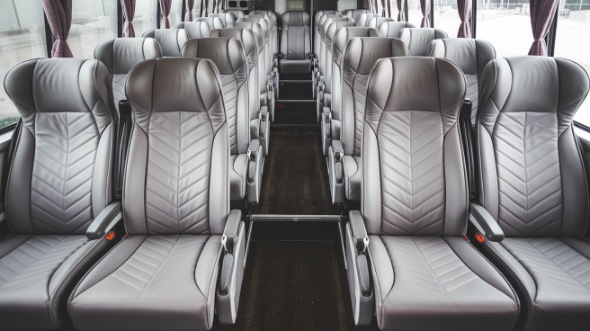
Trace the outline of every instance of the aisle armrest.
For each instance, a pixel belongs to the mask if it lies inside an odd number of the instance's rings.
[[[505,235],[497,222],[493,217],[484,207],[479,204],[475,203],[470,203],[470,209],[469,220],[481,234],[485,236],[489,240],[495,242],[499,242],[503,240]]]
[[[123,220],[121,202],[116,201],[111,203],[104,208],[91,223],[87,229],[86,234],[87,237],[92,240],[101,238],[111,231],[118,222]]]

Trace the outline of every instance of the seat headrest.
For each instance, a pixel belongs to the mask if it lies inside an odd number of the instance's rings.
[[[259,53],[263,51],[265,42],[264,38],[264,34],[261,27],[259,23],[249,22],[239,21],[235,23],[235,28],[242,28],[247,29],[253,32],[256,39],[257,48]]]
[[[323,24],[321,32],[322,37],[325,39],[326,36],[329,28],[332,23],[337,22],[348,22],[349,20],[349,18],[343,17],[339,17],[335,18],[328,18]]]
[[[160,58],[143,62],[134,68],[129,74],[126,86],[126,92],[134,113],[136,123],[147,132],[150,114],[156,112],[207,112],[209,116],[215,132],[222,126],[226,119],[222,98],[222,89],[216,67],[209,59],[180,58]]]
[[[326,10],[322,11],[317,11],[314,19],[314,23],[317,27],[320,21],[321,17],[325,15],[336,15],[341,16],[340,12],[336,10]]]
[[[377,29],[379,28],[381,24],[388,22],[395,22],[395,20],[391,18],[386,17],[382,17],[374,16],[375,17],[371,17],[368,23],[368,27],[374,28]]]
[[[370,13],[370,11],[366,9],[352,9],[347,11],[344,13],[343,11],[343,14],[350,18],[351,18],[356,21],[355,22],[359,20],[359,18],[362,14],[369,13]]]
[[[411,56],[426,56],[428,51],[428,46],[432,40],[439,39],[448,38],[447,33],[442,30],[433,28],[405,28],[401,30],[399,37],[408,47]]]
[[[232,14],[234,17],[234,21],[238,21],[236,20],[238,19],[246,16],[242,10],[234,9],[227,9],[223,11],[223,12]]]
[[[380,37],[375,29],[363,27],[355,27],[344,27],[338,30],[335,35],[333,39],[333,56],[334,62],[340,65],[341,60],[345,50],[347,44],[352,38],[363,37]]]
[[[377,28],[378,32],[381,37],[388,37],[399,38],[400,33],[402,29],[407,28],[417,28],[414,24],[407,22],[399,22],[387,21],[389,22],[384,22],[380,24]]]
[[[380,17],[380,15],[373,13],[368,12],[366,13],[362,13],[356,21],[356,25],[359,26],[364,27],[368,27],[371,18],[376,17]]]
[[[157,40],[161,48],[163,56],[171,56],[176,57],[180,56],[183,45],[187,41],[189,37],[187,32],[183,29],[156,29],[154,30],[150,30],[145,32],[141,37],[148,38],[153,38]]]
[[[180,22],[176,24],[175,28],[180,29],[185,29],[188,34],[189,39],[194,39],[207,38],[209,34],[212,29],[208,23],[204,21],[196,21],[192,22]]]
[[[246,17],[248,18],[241,18],[237,21],[240,22],[247,22],[258,23],[262,29],[263,34],[266,39],[270,37],[269,25],[268,24],[267,20],[263,18],[252,18]]]
[[[363,37],[359,38],[354,38],[349,41],[345,49],[342,61],[352,70],[357,74],[365,75],[369,74],[371,70],[374,66],[378,59],[391,57],[406,56],[408,55],[408,50],[405,44],[399,40],[394,38],[370,37]]]
[[[94,57],[105,64],[111,75],[118,74],[126,74],[136,65],[144,60],[162,57],[162,53],[159,43],[153,38],[118,38],[103,42],[97,46],[94,52]]]
[[[258,56],[258,49],[257,42],[256,38],[254,34],[251,30],[244,28],[228,28],[224,29],[213,30],[210,34],[209,38],[233,38],[241,42],[248,62],[248,66],[250,71],[257,64]]]
[[[300,11],[286,11],[282,16],[282,20],[283,26],[309,26],[310,24],[310,14],[306,12]]]
[[[472,74],[480,74],[487,63],[496,57],[496,53],[494,48],[489,42],[482,40],[466,38],[454,38],[450,39],[438,39],[431,42],[429,46],[428,56],[445,58],[449,60],[459,67],[465,75]]]
[[[442,112],[445,134],[457,121],[458,115],[466,93],[466,83],[465,78],[460,69],[447,59],[423,57],[398,57],[392,58],[380,59],[372,70],[367,89],[367,104],[365,120],[376,132],[383,112],[410,111]],[[425,95],[438,97],[424,97]]]
[[[183,49],[182,56],[190,58],[201,58],[210,59],[216,66],[218,71],[221,76],[234,75],[238,86],[240,86],[247,80],[248,70],[248,64],[243,47],[241,42],[232,38],[213,38],[209,38],[189,40]]]
[[[6,93],[14,103],[24,122],[27,127],[34,129],[35,114],[43,112],[88,112],[94,115],[100,131],[111,122],[112,118],[117,118],[116,109],[113,102],[111,80],[107,68],[99,60],[67,58],[55,58],[53,59],[35,59],[22,62],[9,70],[4,79],[4,85]]]
[[[561,131],[570,126],[575,115],[588,93],[590,83],[588,74],[584,68],[572,61],[560,58],[534,56],[524,56],[520,57],[511,57],[492,60],[486,66],[483,73],[481,83],[478,122],[491,131],[500,113],[515,112],[532,112],[557,113]]]
[[[331,47],[337,31],[338,31],[342,28],[349,27],[354,27],[355,23],[350,20],[346,20],[348,21],[335,21],[331,23],[326,33],[326,41],[330,48]]]
[[[209,17],[202,17],[196,18],[192,21],[195,22],[205,22],[209,25],[209,29],[211,30],[223,28],[225,27],[223,21],[218,17],[211,16]]]

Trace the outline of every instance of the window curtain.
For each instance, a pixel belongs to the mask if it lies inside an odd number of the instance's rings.
[[[160,28],[167,29],[171,28],[170,27],[170,23],[169,18],[172,1],[173,0],[159,0],[160,6],[161,15]]]
[[[429,17],[431,12],[431,4],[430,0],[420,0],[422,15],[423,13],[423,18],[421,24],[421,28],[426,28],[430,27],[430,21]]]
[[[534,41],[529,51],[529,55],[535,55],[546,56],[548,51],[545,39],[552,24],[559,4],[558,0],[530,0],[530,11],[531,23]]]
[[[57,58],[68,57],[72,57],[73,55],[67,43],[67,38],[71,27],[72,19],[72,0],[43,0],[42,4],[52,33],[55,38],[55,40],[52,47],[51,56]]]
[[[189,22],[193,20],[193,13],[192,13],[194,6],[194,0],[185,0],[186,13],[185,14],[184,21],[188,21]]]
[[[125,21],[123,27],[123,36],[126,37],[131,37],[131,38],[135,37],[135,33],[133,25],[133,21],[134,17],[136,1],[134,0],[121,0],[121,5],[124,18]]]
[[[383,17],[388,17],[387,14],[387,4],[388,0],[380,0],[381,6],[381,11],[380,15]]]
[[[458,33],[457,38],[471,38],[472,34],[471,33],[471,26],[472,4],[472,0],[457,0],[458,11],[461,22]]]
[[[396,0],[398,11],[397,21],[401,22],[405,22],[406,21],[405,14],[405,7],[406,1],[404,0]]]
[[[200,9],[201,9],[200,13],[200,17],[206,17],[207,15],[208,6],[209,0],[201,0],[201,4]]]

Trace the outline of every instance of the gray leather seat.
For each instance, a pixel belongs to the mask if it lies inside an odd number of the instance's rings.
[[[118,110],[119,103],[127,99],[125,92],[125,83],[127,75],[132,68],[139,63],[148,59],[152,59],[162,57],[162,53],[161,48],[156,39],[150,38],[117,38],[102,43],[97,46],[94,53],[94,58],[105,64],[111,77],[114,101]]]
[[[266,85],[268,91],[272,91],[274,96],[274,82],[272,78],[272,71],[273,63],[272,65],[271,34],[271,29],[269,21],[265,18],[261,17],[248,17],[239,19],[238,22],[248,22],[255,23],[259,24],[262,29],[264,40],[264,46],[263,50],[264,54],[264,60],[263,64],[264,72],[264,81]]]
[[[365,111],[366,91],[366,86],[371,71],[378,59],[408,55],[408,50],[404,43],[395,38],[363,37],[351,39],[346,45],[341,62],[342,77],[341,92],[341,126],[339,138],[332,141],[328,151],[328,172],[333,203],[343,203],[346,199],[359,202],[361,195],[361,157],[362,125]]]
[[[5,89],[22,117],[22,122],[14,134],[14,153],[9,165],[4,212],[12,234],[0,240],[0,330],[56,330],[66,319],[65,303],[71,289],[96,260],[110,246],[96,227],[109,211],[112,194],[113,147],[118,116],[113,103],[109,73],[103,64],[95,60],[69,59],[36,59],[23,62],[9,71],[5,77]]]
[[[377,30],[381,37],[388,37],[399,38],[401,30],[405,28],[417,28],[414,24],[407,22],[399,22],[387,21],[389,22],[384,22],[378,25]]]
[[[472,122],[474,125],[478,107],[479,88],[482,74],[486,64],[496,58],[496,52],[493,46],[489,42],[482,40],[463,38],[456,39],[440,39],[432,41],[429,47],[428,56],[439,57],[447,59],[451,61],[461,69],[466,77],[467,85],[466,99],[470,101],[472,105],[471,116]]]
[[[273,58],[278,55],[278,20],[277,16],[273,11],[269,10],[254,10],[249,13],[249,17],[259,17],[259,15],[263,15],[267,17],[269,21],[271,30],[271,51]]]
[[[235,17],[232,13],[227,13],[221,12],[223,13],[219,13],[209,14],[208,17],[218,17],[221,21],[223,25],[224,28],[229,28],[234,27],[234,24],[236,20]]]
[[[310,17],[309,13],[300,11],[287,11],[282,16],[282,29],[279,66],[281,73],[311,73],[311,44]]]
[[[381,330],[468,330],[511,331],[515,326],[519,311],[518,298],[501,273],[464,238],[469,212],[467,182],[459,129],[457,123],[466,88],[465,79],[458,68],[445,59],[407,57],[381,60],[377,63],[368,83],[362,142],[363,184],[361,211],[352,211],[346,231],[347,237],[346,251],[349,267],[348,276],[352,297],[361,302],[359,322],[369,323],[373,315],[367,299],[374,295],[377,324]],[[373,286],[361,287],[368,296],[363,296],[358,286],[368,273],[372,274]],[[363,264],[368,255],[370,264]]]
[[[271,121],[274,121],[275,107],[275,95],[271,89],[267,80],[266,67],[264,64],[266,60],[265,45],[264,34],[259,23],[248,21],[243,21],[239,20],[235,24],[235,28],[243,28],[251,30],[254,34],[257,43],[258,57],[257,63],[258,73],[259,99],[261,108],[263,107],[267,107],[271,117]]]
[[[442,30],[434,28],[405,28],[400,31],[399,37],[408,47],[410,56],[426,56],[428,53],[428,48],[430,44],[433,40],[439,39],[448,38],[447,33]]]
[[[356,21],[356,25],[360,27],[368,27],[371,19],[374,17],[382,17],[378,14],[368,12],[366,13],[362,13]]]
[[[345,20],[336,19],[330,23],[325,34],[325,50],[324,52],[325,56],[324,61],[325,71],[324,80],[319,83],[316,100],[316,113],[318,121],[320,121],[320,117],[324,107],[331,107],[332,97],[332,76],[333,50],[332,52],[334,38],[336,33],[340,28],[351,27],[355,26],[353,21],[348,18],[342,18]]]
[[[251,117],[256,116],[250,113],[249,95],[250,91],[248,86],[249,82],[248,75],[249,63],[245,56],[245,52],[241,42],[232,38],[208,38],[188,41],[183,50],[183,57],[210,59],[215,64],[219,74],[223,91],[223,98],[225,106],[230,140],[230,170],[229,174],[231,199],[235,201],[241,201],[247,197],[249,203],[258,203],[263,163],[264,159],[263,149],[258,139],[251,139]]]
[[[588,190],[584,154],[575,134],[572,120],[589,92],[589,74],[580,66],[570,60],[548,57],[516,57],[493,60],[487,65],[482,78],[480,106],[476,124],[478,158],[480,169],[480,200],[502,235],[497,242],[486,240],[483,249],[503,271],[519,291],[523,307],[522,311],[524,330],[588,330],[590,322],[590,245],[587,235],[589,213],[588,206]]]
[[[210,35],[210,38],[222,37],[227,38],[233,38],[241,42],[248,62],[248,87],[249,93],[248,102],[249,106],[250,132],[251,138],[260,140],[263,150],[264,157],[268,154],[270,133],[270,115],[267,106],[260,106],[258,75],[258,44],[255,35],[251,30],[244,28],[227,28],[225,29],[213,30]]]
[[[73,291],[68,303],[68,309],[75,330],[203,330],[212,328],[215,311],[222,323],[234,322],[242,282],[244,241],[244,229],[240,211],[229,211],[229,191],[228,168],[230,143],[220,81],[214,65],[209,60],[181,58],[163,58],[143,62],[130,73],[126,89],[135,116],[123,191],[124,219],[128,235],[91,269]],[[228,275],[225,261],[233,253],[233,272]],[[226,289],[220,289],[224,282],[217,284],[219,272],[221,281],[229,275],[229,284]]]
[[[375,29],[360,27],[344,27],[337,30],[332,43],[333,54],[332,67],[332,87],[331,106],[322,108],[321,121],[323,155],[327,156],[332,139],[340,139],[340,134],[342,114],[341,112],[342,92],[342,73],[341,69],[342,59],[348,41],[356,37],[379,37]]]
[[[368,25],[367,27],[378,29],[381,25],[381,24],[389,22],[395,22],[395,20],[391,18],[385,17],[374,16],[369,19]]]
[[[314,34],[313,47],[313,51],[316,57],[319,58],[320,52],[321,34],[321,30],[322,26],[320,23],[322,16],[327,15],[333,15],[340,16],[340,12],[336,10],[325,10],[323,11],[317,11],[314,17]]]
[[[209,34],[212,29],[207,21],[200,21],[196,22],[180,22],[176,24],[175,29],[184,29],[188,34],[188,39],[194,39],[207,38]]]
[[[342,13],[344,15],[348,17],[353,19],[356,23],[357,22],[362,14],[366,14],[371,12],[367,9],[350,9],[352,10],[347,10]]]
[[[325,60],[326,56],[325,54],[326,50],[325,43],[325,33],[324,26],[328,20],[330,23],[335,19],[342,19],[342,21],[345,21],[344,17],[340,14],[328,14],[320,17],[319,26],[319,49],[317,62],[317,66],[313,68],[314,71],[312,77],[313,83],[312,81],[313,94],[314,98],[316,98],[319,84],[324,84],[325,74]]]
[[[275,93],[275,97],[278,97],[279,80],[278,67],[278,31],[276,14],[272,11],[260,10],[258,11],[253,11],[248,14],[248,18],[255,19],[263,19],[268,27],[268,39],[266,53],[267,51],[267,59],[266,66],[268,83],[272,85],[272,89]]]
[[[240,18],[246,17],[244,11],[237,9],[226,9],[222,11],[225,13],[229,13],[233,15],[234,17],[234,21],[236,21]]]
[[[142,37],[145,38],[152,38],[156,39],[161,48],[162,54],[163,56],[172,57],[177,57],[181,56],[181,52],[184,45],[189,38],[187,31],[183,29],[157,29],[151,30],[145,32]]]
[[[205,22],[209,25],[209,29],[211,30],[225,28],[224,23],[221,18],[212,16],[208,17],[202,17],[196,18],[192,21],[195,22]]]

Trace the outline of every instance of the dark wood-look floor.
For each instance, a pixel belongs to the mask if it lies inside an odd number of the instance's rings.
[[[338,215],[340,210],[333,205],[332,206],[325,161],[322,151],[320,134],[315,133],[293,133],[271,132],[269,154],[266,160],[261,189],[260,203],[251,211],[254,214]]]

